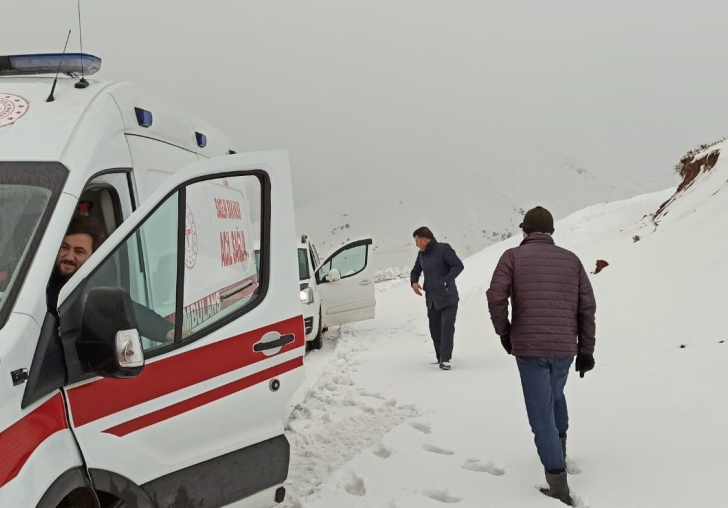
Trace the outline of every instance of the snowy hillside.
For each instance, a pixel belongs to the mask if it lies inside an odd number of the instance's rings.
[[[349,189],[327,195],[314,202],[297,203],[297,219],[299,231],[307,233],[320,247],[318,251],[329,252],[352,237],[374,236],[375,244],[372,260],[375,270],[410,266],[414,255],[411,232],[419,226],[428,225],[440,240],[451,242],[461,255],[466,256],[479,251],[491,244],[508,238],[520,222],[525,211],[539,204],[550,208],[557,219],[591,204],[621,199],[660,188],[657,184],[645,180],[618,178],[586,168],[568,157],[544,157],[547,163],[533,164],[529,155],[526,159],[514,154],[512,166],[504,167],[483,162],[482,168],[445,167],[439,172],[423,173],[417,181],[411,182],[412,172],[394,168],[384,182],[371,188]]]
[[[719,508],[727,504],[723,485],[728,474],[728,442],[725,438],[728,347],[722,318],[728,303],[728,243],[722,237],[728,217],[728,159],[713,155],[708,165],[701,157],[728,148],[724,142],[692,157],[694,169],[683,173],[695,178],[676,195],[674,189],[583,209],[556,224],[555,241],[575,251],[591,273],[600,259],[610,263],[600,273],[590,275],[598,302],[596,368],[582,379],[572,373],[566,389],[571,421],[568,446],[570,483],[580,506],[614,508]],[[520,241],[515,236],[465,260],[452,371],[444,372],[431,363],[433,356],[422,300],[414,295],[405,280],[379,284],[377,320],[329,332],[324,350],[310,354],[308,364],[317,375],[308,394],[293,410],[288,432],[293,454],[286,506],[298,508],[434,508],[444,503],[462,507],[556,507],[564,505],[541,495],[535,487],[545,484],[526,416],[516,364],[502,349],[490,325],[484,293],[500,254]]]

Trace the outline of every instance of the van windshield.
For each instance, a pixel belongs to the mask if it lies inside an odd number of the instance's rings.
[[[52,205],[60,192],[66,173],[64,167],[62,173],[52,170],[58,168],[61,164],[54,164],[55,168],[43,169],[42,173],[35,170],[38,164],[30,164],[28,168],[18,167],[17,163],[0,163],[0,241],[0,327],[3,326],[24,277],[24,273],[37,248],[37,244],[48,221]]]
[[[310,279],[310,275],[307,254],[307,250],[304,248],[299,248],[298,251],[299,277],[299,281],[305,281]]]

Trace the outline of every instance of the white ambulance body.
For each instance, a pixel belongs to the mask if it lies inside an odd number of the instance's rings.
[[[297,282],[293,201],[287,153],[278,151],[231,155],[231,140],[217,129],[133,85],[90,80],[77,88],[78,78],[61,77],[49,101],[54,76],[23,76],[58,68],[75,74],[82,63],[87,76],[101,63],[92,57],[66,54],[63,61],[53,55],[0,58],[0,507],[76,508],[81,507],[271,507],[284,499],[290,447],[283,433],[284,407],[303,378],[304,331]],[[75,212],[100,222],[108,238],[60,291],[57,320],[47,306],[46,289],[66,230]],[[156,325],[170,327],[167,336],[146,332],[142,314],[153,314]],[[253,244],[261,244],[260,267],[254,261]]]

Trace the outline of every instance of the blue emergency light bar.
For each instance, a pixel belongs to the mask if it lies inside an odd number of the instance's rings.
[[[0,76],[16,76],[42,74],[53,74],[57,73],[93,75],[100,70],[101,58],[89,54],[81,53],[69,53],[63,54],[35,54],[0,56]]]

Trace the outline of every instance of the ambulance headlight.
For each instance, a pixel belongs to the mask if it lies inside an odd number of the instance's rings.
[[[310,304],[314,302],[314,294],[312,289],[311,288],[307,288],[303,290],[301,290],[300,295],[301,303],[304,304]]]

